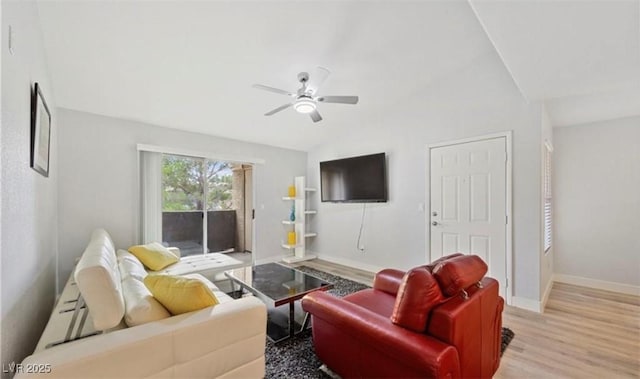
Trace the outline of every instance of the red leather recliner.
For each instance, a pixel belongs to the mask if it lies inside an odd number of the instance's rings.
[[[387,377],[454,378],[491,378],[499,366],[500,354],[503,300],[498,293],[498,281],[485,276],[488,267],[479,257],[472,255],[453,254],[425,266],[417,267],[407,272],[391,269],[385,269],[376,274],[373,287],[340,298],[318,291],[305,296],[302,301],[303,308],[312,315],[312,332],[316,354],[332,371],[345,378]]]

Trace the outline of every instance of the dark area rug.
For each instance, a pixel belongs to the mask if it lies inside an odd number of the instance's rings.
[[[331,379],[332,377],[318,368],[323,364],[315,354],[310,329],[299,334],[292,339],[275,344],[267,340],[266,345],[266,378],[308,378]],[[335,284],[328,292],[340,297],[370,287],[366,285],[304,266],[295,268]],[[509,328],[502,328],[502,334],[501,355],[514,337],[514,333]]]

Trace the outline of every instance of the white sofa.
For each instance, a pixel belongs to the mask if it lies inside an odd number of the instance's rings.
[[[128,378],[164,377],[169,378],[187,377],[192,378],[263,378],[265,371],[266,306],[253,296],[234,300],[222,292],[212,283],[197,273],[191,275],[206,282],[220,300],[218,305],[182,315],[172,316],[150,296],[141,280],[148,274],[124,251],[116,252],[112,241],[106,231],[99,229],[93,232],[90,242],[64,288],[34,353],[22,362],[23,371],[16,378],[40,377],[63,378],[113,377]],[[180,273],[187,274],[183,260],[174,269],[182,267]],[[46,374],[23,372],[28,370],[51,371]],[[217,269],[226,269],[220,260],[214,263]],[[211,265],[207,262],[205,271],[212,273]],[[127,327],[126,322],[137,326]],[[235,262],[229,261],[231,269]]]

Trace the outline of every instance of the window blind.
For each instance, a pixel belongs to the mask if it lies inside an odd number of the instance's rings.
[[[551,177],[551,149],[546,145],[544,164],[544,250],[546,253],[550,249],[552,240],[552,200]]]

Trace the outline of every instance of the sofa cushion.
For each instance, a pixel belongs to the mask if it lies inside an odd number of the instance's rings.
[[[130,327],[166,318],[171,316],[169,312],[155,299],[143,282],[144,279],[148,274],[141,262],[132,254],[125,250],[119,249],[116,254],[119,264],[122,286],[122,290],[125,303],[125,312],[124,319],[126,324]]]
[[[86,303],[93,320],[95,330],[106,330],[117,326],[123,318],[125,307],[122,293],[120,276],[113,243],[107,232],[102,229],[97,229],[92,234],[90,241],[76,267],[74,277],[81,294]]]
[[[205,281],[198,279],[169,275],[149,275],[144,279],[144,283],[153,295],[171,314],[176,315],[194,311],[218,304],[218,300]]]
[[[463,255],[445,261],[438,264],[433,270],[433,274],[438,282],[443,293],[448,296],[453,296],[472,285],[479,282],[487,272],[488,268],[485,262],[478,255]]]
[[[205,283],[214,294],[220,304],[235,300],[233,298],[221,290],[213,283],[208,279],[202,275],[197,273],[192,274],[184,275],[185,278],[197,279]]]
[[[142,280],[130,276],[122,280],[123,295],[125,302],[125,316],[124,314],[125,323],[130,327],[170,317],[171,315],[163,305],[158,302],[153,296]]]
[[[211,277],[215,274],[228,270],[245,266],[245,263],[239,260],[222,253],[210,253],[206,254],[188,256],[180,258],[179,262],[169,266],[164,269],[151,272],[153,273],[175,275],[183,275],[193,273],[200,273],[207,277]]]
[[[131,246],[128,251],[134,255],[148,268],[155,271],[160,270],[179,261],[179,258],[160,243],[155,242],[144,245]]]
[[[123,282],[127,278],[131,277],[135,278],[142,282],[143,278],[148,274],[141,262],[132,254],[125,250],[119,249],[116,254],[118,259],[121,278]]]
[[[431,310],[442,302],[444,298],[437,281],[429,271],[424,267],[417,267],[407,272],[404,276],[397,295],[391,319],[393,323],[416,332],[422,333],[426,330],[428,318]]]

